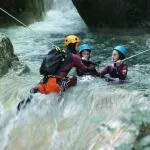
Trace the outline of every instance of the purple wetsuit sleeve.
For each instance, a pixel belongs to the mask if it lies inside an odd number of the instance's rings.
[[[111,66],[107,65],[100,71],[100,75],[103,76],[109,73],[109,69],[110,67]]]
[[[81,58],[77,55],[73,55],[73,58],[74,66],[78,69],[82,71],[84,71],[88,68],[82,63]]]
[[[69,71],[74,67],[75,67],[80,70],[83,71],[85,71],[87,67],[82,63],[80,57],[77,55],[73,54],[72,56],[72,60],[60,70],[60,72],[56,75],[59,76],[61,78],[63,78],[68,75]]]

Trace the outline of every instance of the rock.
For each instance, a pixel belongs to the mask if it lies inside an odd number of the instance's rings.
[[[5,2],[1,1],[0,2],[0,8],[1,8],[8,12],[12,15],[19,19],[21,21],[25,23],[26,24],[32,23],[32,22],[41,20],[45,13],[47,9],[50,9],[51,5],[53,1],[54,0],[45,1],[47,0],[5,0]],[[9,16],[2,11],[0,9],[0,26],[3,26],[15,24],[17,25],[19,24],[15,21]]]
[[[30,72],[30,68],[25,64],[22,63],[18,61],[14,61],[12,64],[12,68],[16,73],[16,74],[20,76],[20,75]]]
[[[137,138],[136,139],[136,140],[133,150],[138,150],[145,149],[150,147],[150,124],[148,123],[143,123],[142,125],[141,123],[139,134]]]
[[[94,0],[96,1],[88,0],[72,0],[78,11],[80,15],[88,26],[92,28],[93,27],[130,27],[141,26],[150,27],[147,22],[149,22],[150,20],[149,16],[150,14],[150,1],[148,0]]]
[[[13,45],[12,44],[8,37],[4,34],[0,33],[0,77],[7,73],[10,67],[11,69],[11,67],[15,70],[19,71],[20,72],[19,76],[22,73],[29,72],[30,69],[27,66],[20,63],[18,58],[14,53]]]

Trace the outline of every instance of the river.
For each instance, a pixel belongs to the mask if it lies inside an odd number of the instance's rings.
[[[138,134],[139,130],[139,125],[143,122],[150,122],[149,113],[150,103],[149,99],[150,75],[150,60],[149,58],[150,52],[145,53],[127,61],[129,68],[127,83],[120,85],[113,85],[100,78],[95,78],[83,80],[82,78],[78,78],[78,82],[77,86],[69,89],[65,92],[61,101],[57,102],[58,96],[53,94],[47,96],[39,94],[35,95],[31,104],[24,110],[17,114],[16,107],[20,100],[29,95],[29,89],[38,83],[42,77],[39,75],[39,68],[43,58],[54,45],[56,45],[64,48],[63,43],[64,37],[69,34],[75,34],[81,37],[82,41],[90,43],[93,47],[92,55],[94,60],[101,60],[102,63],[97,67],[100,71],[106,64],[111,63],[111,54],[113,47],[119,44],[125,44],[128,52],[127,57],[128,57],[150,48],[150,34],[144,32],[139,29],[103,29],[95,31],[89,30],[80,17],[70,0],[55,0],[52,8],[47,13],[43,21],[33,23],[27,28],[19,26],[15,26],[7,28],[1,28],[0,31],[7,34],[13,43],[15,53],[23,63],[28,65],[31,69],[30,73],[19,76],[18,72],[11,70],[4,77],[0,79],[0,150],[87,150],[99,150],[131,149]]]

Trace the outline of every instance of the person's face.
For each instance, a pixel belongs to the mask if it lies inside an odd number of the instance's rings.
[[[82,57],[87,60],[90,58],[90,52],[85,50],[85,51],[82,52]]]
[[[119,55],[118,51],[114,50],[113,49],[112,56],[112,61],[115,62],[118,60],[119,60]]]

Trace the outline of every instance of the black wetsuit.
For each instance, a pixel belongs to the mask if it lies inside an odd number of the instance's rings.
[[[78,69],[76,69],[77,75],[80,76],[87,75],[91,75],[97,77],[95,76],[100,76],[99,72],[97,71],[95,67],[101,62],[99,61],[95,62],[88,60],[86,60],[82,59],[82,63],[86,66],[90,68],[92,68],[87,72],[88,71],[85,72]]]

